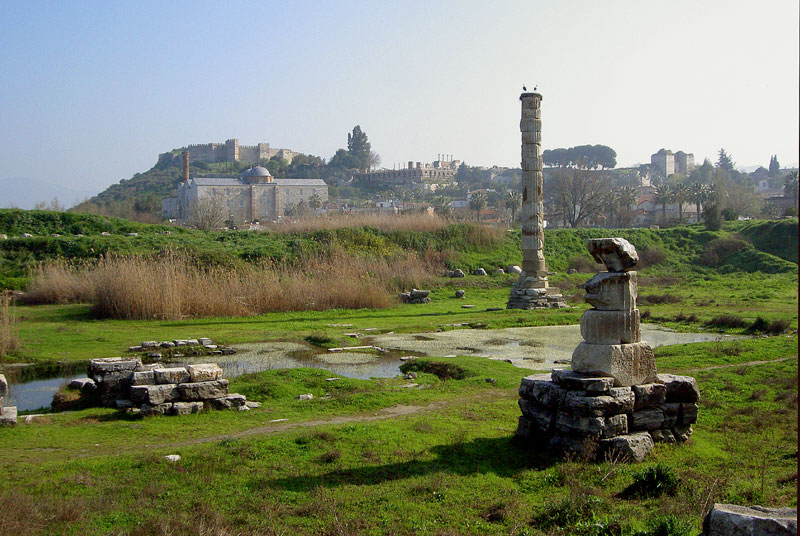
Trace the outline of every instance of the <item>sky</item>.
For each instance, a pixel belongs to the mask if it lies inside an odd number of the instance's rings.
[[[32,180],[69,185],[72,189],[97,191],[155,165],[158,154],[181,146],[236,138],[245,146],[261,142],[327,158],[346,145],[348,131],[360,124],[386,168],[409,160],[429,162],[446,153],[471,165],[520,165],[519,97],[523,84],[542,93],[543,149],[600,143],[615,148],[620,167],[646,162],[661,147],[693,153],[698,164],[725,148],[739,166],[767,165],[775,153],[782,165],[798,165],[799,19],[798,0],[606,1],[353,1],[233,2],[207,1],[52,2],[0,0],[0,180]]]

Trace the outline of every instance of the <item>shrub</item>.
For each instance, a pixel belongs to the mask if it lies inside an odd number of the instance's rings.
[[[641,303],[650,305],[663,304],[674,303],[678,303],[682,300],[680,298],[672,294],[664,294],[660,295],[651,295],[641,296],[639,299]]]
[[[654,246],[650,246],[638,252],[639,260],[637,268],[640,269],[644,269],[654,265],[662,263],[666,258],[666,253],[660,248]]]
[[[543,510],[536,514],[532,520],[531,524],[537,528],[566,527],[574,525],[582,521],[592,520],[595,511],[600,509],[604,506],[604,502],[598,497],[591,495],[588,495],[576,498],[567,497],[556,503],[551,503],[545,506]]]
[[[713,318],[703,324],[709,327],[728,328],[742,328],[747,327],[748,323],[743,319],[733,315],[725,314]]]
[[[707,266],[717,266],[729,256],[735,252],[748,247],[748,243],[742,240],[733,238],[720,238],[712,240],[706,244],[704,251],[701,257],[701,262]]]
[[[659,516],[649,521],[645,530],[636,532],[633,536],[687,536],[693,533],[693,526],[691,522],[687,520],[682,520],[672,515],[666,515],[664,516]]]
[[[322,331],[318,333],[311,334],[303,338],[308,342],[313,345],[320,346],[324,346],[332,342],[332,338]]]
[[[443,380],[452,379],[460,380],[467,377],[467,370],[457,365],[449,363],[425,360],[415,360],[407,362],[400,366],[400,370],[404,373],[412,372],[422,372],[432,374]]]
[[[703,209],[702,217],[708,230],[717,231],[722,227],[723,218],[717,205],[708,205]]]
[[[776,320],[769,322],[759,316],[748,329],[748,331],[756,333],[756,332],[767,333],[773,335],[779,335],[785,332],[789,328],[790,324],[787,320]]]
[[[606,270],[603,266],[594,262],[592,259],[584,256],[571,256],[568,261],[568,270],[575,270],[580,273],[593,273]]]
[[[649,467],[634,474],[633,483],[626,488],[620,495],[626,498],[640,498],[659,497],[665,493],[669,495],[674,495],[677,490],[678,484],[678,478],[673,469],[665,464],[659,462],[655,465]]]

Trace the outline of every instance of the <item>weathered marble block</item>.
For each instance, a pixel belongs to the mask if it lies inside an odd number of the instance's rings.
[[[591,278],[584,286],[586,293],[583,299],[599,310],[610,311],[621,311],[632,310],[636,308],[636,301],[638,294],[638,274],[634,271],[627,272],[600,272]]]
[[[190,375],[186,368],[182,367],[176,367],[170,368],[157,369],[153,371],[155,380],[157,384],[177,384],[187,382],[190,380]]]
[[[607,394],[614,384],[614,379],[611,377],[606,377],[588,376],[571,370],[559,369],[553,369],[551,375],[552,381],[564,389],[580,391],[584,391],[588,394],[592,395]]]
[[[580,329],[583,339],[590,344],[621,344],[636,343],[641,341],[640,320],[640,314],[638,309],[619,311],[602,311],[590,308],[583,313],[580,320]]]
[[[0,374],[0,398],[4,397],[8,395],[8,382],[6,378],[3,374]]]
[[[657,381],[664,384],[666,388],[666,398],[667,402],[698,402],[700,394],[695,378],[687,376],[683,376],[668,374],[658,374]]]
[[[5,406],[0,414],[0,426],[13,426],[17,424],[17,416],[18,414],[16,406]]]
[[[233,393],[221,398],[211,399],[209,402],[213,408],[219,410],[236,408],[247,405],[246,396],[239,394]]]
[[[609,395],[589,396],[584,392],[578,391],[571,391],[567,392],[560,409],[577,415],[586,416],[603,416],[607,417],[633,411],[634,401],[634,396],[630,388],[626,387],[612,389]]]
[[[639,259],[638,254],[633,245],[623,238],[616,237],[614,238],[608,238],[590,239],[587,244],[590,253],[596,262],[604,264],[610,272],[622,272],[631,270],[637,264]]]
[[[716,503],[703,520],[703,531],[702,536],[751,536],[755,535],[776,536],[797,536],[797,508],[768,508],[760,506],[752,506],[748,507],[730,504]]]
[[[147,404],[153,406],[159,405],[166,402],[170,402],[180,399],[180,394],[176,384],[161,384],[159,385],[148,385],[132,386],[130,389],[130,400],[135,403],[140,404]]]
[[[632,430],[655,430],[664,427],[665,418],[664,411],[659,408],[651,408],[638,411],[634,411],[631,416],[630,426]]]
[[[220,379],[222,376],[222,369],[215,363],[208,364],[187,365],[186,369],[189,375],[189,381],[194,382],[214,381]]]
[[[657,371],[653,352],[649,345],[645,342],[615,345],[598,345],[581,342],[573,352],[572,361],[572,369],[577,372],[614,377],[614,386],[628,386],[645,383],[653,383],[656,379]]]
[[[562,433],[583,436],[601,437],[605,438],[628,433],[628,429],[627,416],[623,414],[609,417],[585,416],[574,415],[566,412],[560,412],[556,415],[555,424],[555,428]]]
[[[185,415],[202,412],[204,406],[203,402],[174,402],[171,407],[168,413],[172,415]]]
[[[629,461],[642,462],[653,448],[654,444],[650,435],[646,432],[639,432],[615,437],[608,439],[601,440],[600,445],[601,451],[603,455],[611,459],[619,457]]]
[[[137,359],[126,359],[119,357],[113,357],[109,358],[105,358],[93,359],[89,361],[89,372],[88,376],[95,379],[95,376],[103,376],[110,373],[125,372],[132,372],[138,367],[142,365],[141,360]]]
[[[137,371],[132,373],[131,382],[132,386],[151,385],[155,384],[154,373],[152,369],[148,371]]]
[[[155,405],[145,404],[147,403],[141,405],[140,410],[140,414],[143,416],[156,416],[168,414],[172,408],[172,403],[164,403]]]
[[[658,383],[652,383],[631,386],[636,398],[634,410],[661,406],[665,403],[666,397],[666,386]]]
[[[178,385],[180,396],[183,401],[199,401],[225,397],[228,393],[228,381],[224,379],[212,381],[193,383],[183,383]]]

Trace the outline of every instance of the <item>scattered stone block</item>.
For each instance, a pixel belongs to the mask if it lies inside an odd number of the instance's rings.
[[[664,429],[660,430],[653,430],[649,432],[654,442],[675,443],[676,440],[674,435],[670,429]]]
[[[203,346],[207,346],[212,344],[212,340],[209,338],[199,338],[196,340],[200,343],[199,344]]]
[[[688,441],[693,431],[693,430],[691,425],[680,425],[676,424],[672,429],[672,431],[677,442],[683,442]]]
[[[631,416],[631,430],[655,430],[663,427],[665,419],[663,410],[659,408],[651,408],[638,411],[634,411]]]
[[[308,393],[310,394],[302,394],[295,397],[295,399],[300,400],[313,400],[314,397],[313,394]]]
[[[73,380],[68,384],[68,388],[78,390],[87,393],[95,391],[97,389],[97,385],[93,379],[89,378],[78,378]]]
[[[178,384],[190,381],[190,375],[186,368],[182,367],[175,367],[173,368],[169,368],[157,369],[153,371],[155,380],[157,384]]]
[[[582,342],[576,347],[572,357],[572,367],[574,371],[603,376],[609,376],[614,378],[616,386],[628,386],[644,383],[653,383],[656,379],[656,366],[653,352],[649,345],[645,342],[615,345],[598,345]]]
[[[115,401],[115,405],[116,409],[123,410],[125,410],[130,409],[134,407],[134,405],[132,401],[127,399],[119,399]]]
[[[522,274],[522,271],[523,272],[521,267],[517,265],[512,265],[507,267],[506,271],[509,273],[518,274]]]
[[[170,454],[172,455],[168,455],[164,456],[164,459],[169,462],[174,463],[175,463],[181,460],[181,456],[176,454]]]
[[[202,412],[204,406],[203,402],[197,401],[199,402],[174,402],[171,407],[169,413],[171,415],[185,415]]]
[[[458,290],[456,290],[455,295],[456,298],[464,298],[465,296],[465,291],[460,289]]]
[[[228,380],[223,379],[213,381],[192,383],[182,383],[177,386],[180,393],[181,400],[186,401],[191,401],[206,400],[224,397],[228,394]]]
[[[658,383],[633,385],[632,389],[635,396],[635,410],[662,406],[665,402],[666,398],[666,386]]]
[[[189,375],[189,382],[201,382],[219,380],[222,376],[222,369],[215,363],[205,364],[187,365],[186,369]]]
[[[552,381],[565,389],[581,391],[585,391],[588,394],[595,395],[608,393],[614,383],[614,378],[610,377],[606,377],[588,376],[571,370],[557,369],[552,370]]]
[[[128,359],[120,357],[105,358],[93,359],[89,361],[89,377],[93,377],[97,375],[103,375],[116,372],[132,372],[138,367],[142,365],[141,360],[137,358]]]
[[[607,439],[601,440],[600,445],[600,450],[603,456],[613,460],[616,457],[620,457],[624,460],[638,462],[642,462],[653,448],[654,444],[650,435],[646,432],[623,435]]]
[[[172,405],[171,403],[167,403],[155,405],[150,405],[145,403],[140,406],[140,414],[147,417],[164,415],[168,413],[171,409]]]
[[[478,268],[473,271],[473,275],[478,276],[483,276],[487,275],[487,272],[482,268]]]
[[[200,345],[198,339],[187,339],[186,341],[187,345],[192,346],[196,346]]]
[[[246,406],[252,409],[256,409],[260,407],[261,405],[261,403],[256,401],[249,401],[249,400],[245,402],[245,404]]]
[[[168,349],[169,348],[173,348],[175,347],[175,343],[170,341],[164,341],[159,344],[159,346],[162,348]]]
[[[157,369],[161,369],[165,368],[165,365],[161,363],[153,363],[151,364],[145,364],[138,366],[135,370],[135,372],[152,371]]]
[[[147,370],[145,371],[137,371],[133,372],[132,376],[131,381],[132,386],[153,385],[156,383],[153,370]]]
[[[159,347],[159,342],[155,341],[143,341],[141,344],[141,348],[144,349],[148,349],[155,348]]]
[[[212,399],[209,401],[212,407],[219,410],[232,409],[248,405],[244,395],[234,393],[221,398]]]
[[[461,269],[457,269],[452,272],[452,276],[451,277],[457,278],[461,278],[465,277],[465,273]]]
[[[130,400],[137,404],[155,406],[181,399],[181,394],[176,384],[160,384],[158,385],[148,385],[132,386],[130,389]]]
[[[584,416],[612,416],[633,411],[634,401],[634,396],[630,388],[614,388],[610,395],[588,396],[585,392],[579,391],[568,391],[564,397],[561,407],[565,411]]]
[[[599,345],[614,345],[641,342],[640,315],[639,309],[615,311],[590,309],[583,313],[580,320],[580,327],[581,335],[587,343]]]
[[[797,508],[767,508],[760,506],[754,506],[748,507],[730,504],[716,503],[703,520],[703,536],[797,536]]]
[[[616,237],[608,238],[590,239],[587,244],[590,253],[596,262],[604,264],[610,272],[625,272],[630,270],[638,263],[639,257],[633,245],[623,238]]]
[[[696,381],[693,377],[668,374],[659,374],[656,380],[666,386],[666,400],[669,402],[698,402],[700,394]]]

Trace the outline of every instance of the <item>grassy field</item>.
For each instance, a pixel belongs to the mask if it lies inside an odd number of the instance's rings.
[[[697,534],[703,514],[714,502],[797,506],[797,257],[779,247],[797,227],[797,220],[782,222],[731,223],[720,233],[709,233],[696,226],[664,230],[548,231],[548,261],[572,309],[545,311],[487,310],[505,306],[513,275],[449,279],[433,274],[431,303],[423,305],[392,304],[382,309],[348,309],[270,313],[255,316],[169,320],[115,320],[93,318],[90,304],[15,306],[22,347],[4,358],[8,361],[55,363],[116,355],[143,340],[207,336],[226,344],[325,335],[336,345],[348,340],[345,333],[373,328],[377,332],[420,332],[437,330],[575,324],[584,310],[582,286],[591,273],[566,273],[571,266],[586,266],[585,238],[613,234],[629,237],[640,251],[663,251],[663,258],[640,272],[640,308],[645,318],[676,330],[756,335],[747,339],[661,347],[655,350],[659,371],[693,374],[701,388],[700,415],[691,441],[681,446],[659,445],[644,464],[597,463],[553,458],[516,441],[517,387],[524,372],[508,364],[474,357],[424,358],[459,368],[464,379],[441,379],[422,366],[414,389],[402,378],[325,381],[332,374],[316,369],[273,370],[234,379],[230,389],[263,404],[256,410],[140,419],[97,408],[44,416],[30,424],[0,430],[0,534],[497,534],[660,535]],[[442,227],[435,241],[421,231],[342,230],[333,232],[340,246],[344,236],[359,236],[359,246],[379,252],[405,241],[409,248],[450,250],[449,267],[492,266],[519,262],[518,233],[478,235],[468,227]],[[646,474],[656,474],[664,494],[642,486],[633,494],[633,482],[647,482]],[[264,240],[306,240],[310,235],[273,235]],[[230,248],[223,252],[242,263],[241,250]],[[179,453],[183,459],[173,465],[162,457]],[[186,231],[191,240],[206,241],[208,236]],[[294,400],[301,393],[315,394],[312,401]],[[466,289],[466,299],[453,298],[455,289]]]

